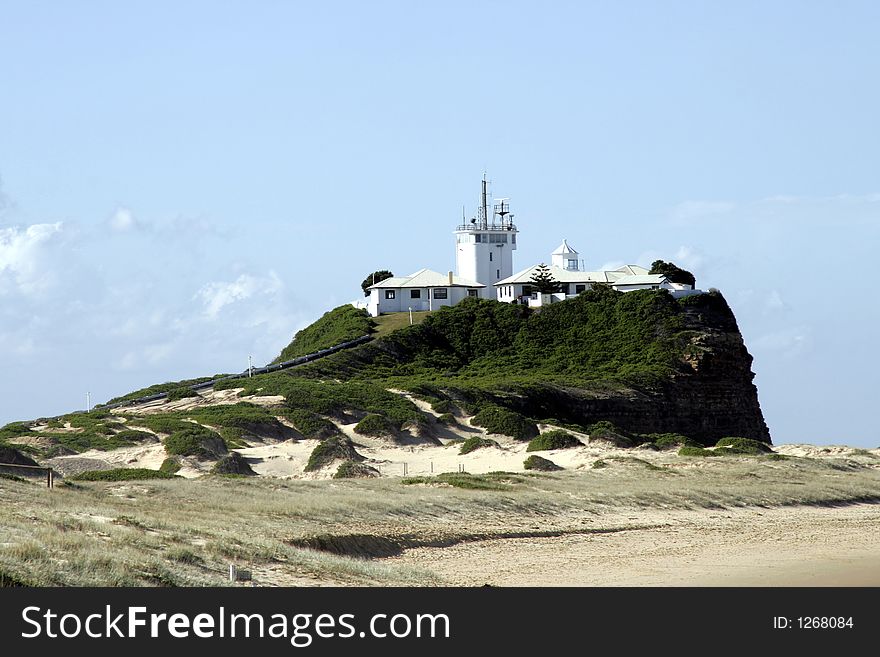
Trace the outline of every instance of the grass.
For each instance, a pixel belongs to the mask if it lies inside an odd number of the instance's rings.
[[[319,553],[291,545],[294,539],[321,534],[351,534],[440,536],[449,531],[470,534],[533,528],[582,528],[586,518],[594,528],[606,527],[605,515],[616,510],[628,513],[642,509],[713,509],[749,506],[778,507],[839,504],[880,499],[880,471],[866,467],[841,471],[807,459],[773,461],[762,459],[713,459],[703,467],[682,469],[675,478],[639,468],[567,471],[540,478],[505,474],[471,475],[456,473],[413,481],[422,485],[401,486],[401,479],[287,480],[248,478],[159,479],[128,482],[94,482],[49,489],[0,478],[0,526],[4,527],[0,550],[0,573],[10,581],[36,586],[154,586],[162,582],[184,586],[225,586],[230,560],[253,571],[258,584],[300,585],[317,583],[367,585],[433,585],[441,583],[426,571],[386,561],[372,561]]]
[[[272,363],[276,363],[289,360],[340,344],[357,338],[372,332],[373,322],[365,310],[357,309],[350,305],[344,305],[336,308],[326,313],[314,323],[296,333],[292,341]]]
[[[373,318],[374,328],[375,332],[373,337],[383,337],[399,329],[409,327],[410,325],[410,319],[408,311],[398,313],[389,313]],[[413,325],[421,324],[429,314],[429,311],[412,312]]]

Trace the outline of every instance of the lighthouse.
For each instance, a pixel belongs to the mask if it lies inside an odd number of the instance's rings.
[[[479,292],[480,297],[494,299],[495,293],[493,284],[513,274],[513,252],[517,247],[517,231],[507,198],[493,199],[491,211],[488,196],[488,183],[484,174],[482,182],[481,201],[475,216],[459,225],[455,228],[456,248],[456,267],[458,276],[464,279],[475,281],[485,285]]]

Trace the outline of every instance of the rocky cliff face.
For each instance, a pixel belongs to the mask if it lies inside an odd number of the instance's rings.
[[[684,305],[684,321],[688,338],[682,352],[680,369],[671,378],[658,384],[600,389],[552,385],[529,387],[505,398],[502,402],[529,416],[556,418],[584,425],[604,420],[633,433],[680,433],[709,445],[727,436],[744,437],[770,443],[771,438],[761,410],[751,368],[753,359],[746,348],[732,311],[722,298],[720,303]]]

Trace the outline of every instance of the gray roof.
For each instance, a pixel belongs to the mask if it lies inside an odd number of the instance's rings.
[[[641,275],[626,275],[619,278],[612,284],[615,286],[640,285],[659,285],[668,281],[667,277],[662,274],[645,274]]]
[[[593,271],[589,272],[565,269],[554,265],[546,265],[557,282],[573,284],[582,283],[603,283],[614,284],[620,279],[634,274],[629,272],[647,272],[646,268],[636,265],[627,265],[616,270],[606,271]],[[532,276],[539,265],[534,265],[495,283],[494,285],[530,284]]]
[[[454,287],[485,288],[483,284],[452,275],[453,284],[449,284],[449,275],[426,269],[422,269],[408,276],[387,278],[368,287],[368,289],[395,288],[416,288],[439,287]]]

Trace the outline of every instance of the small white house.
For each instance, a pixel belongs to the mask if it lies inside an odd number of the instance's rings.
[[[409,276],[389,278],[369,286],[370,296],[366,306],[370,315],[375,317],[383,313],[414,311],[432,311],[444,306],[453,306],[467,296],[478,297],[485,285],[456,276],[451,272],[444,274],[427,269],[422,269]]]
[[[554,280],[559,283],[559,292],[551,294],[538,294],[531,279],[540,265],[534,265],[496,283],[496,300],[507,303],[516,302],[536,307],[573,297],[589,289],[596,283],[606,284],[617,290],[624,292],[640,289],[667,289],[677,297],[700,292],[692,290],[691,286],[671,282],[663,274],[649,274],[649,270],[639,265],[625,265],[614,270],[594,271],[583,271],[577,252],[564,239],[562,243],[551,255],[551,264],[547,267]]]

